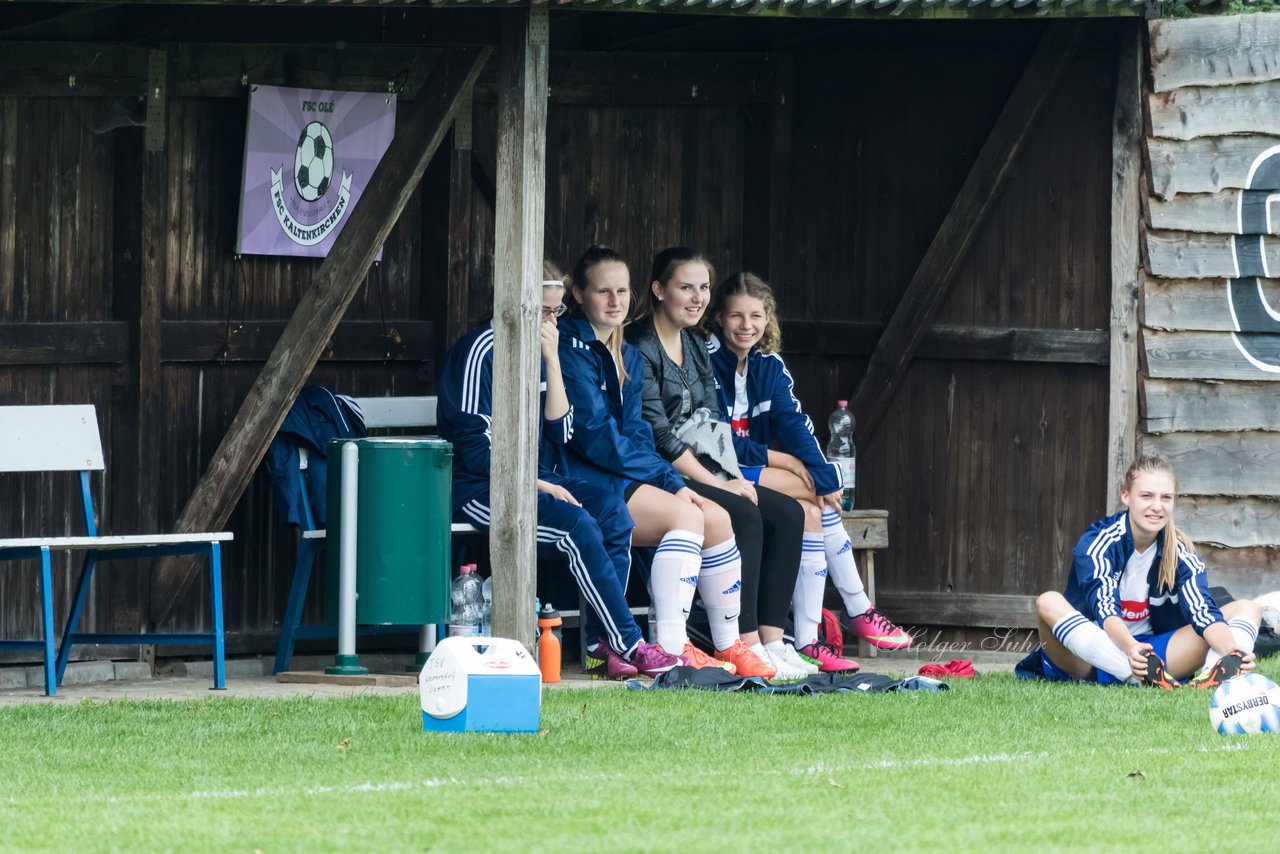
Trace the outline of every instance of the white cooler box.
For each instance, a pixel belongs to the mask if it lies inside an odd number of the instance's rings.
[[[540,721],[541,674],[533,659],[519,642],[503,638],[477,637],[447,637],[438,644],[420,673],[419,680],[424,731],[431,732],[488,731],[493,732],[537,732]]]

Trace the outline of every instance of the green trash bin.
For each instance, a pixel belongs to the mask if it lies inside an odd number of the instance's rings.
[[[342,447],[352,440],[358,448],[356,623],[361,625],[447,623],[450,603],[452,444],[440,439],[394,437],[331,441],[328,448],[326,579],[326,605],[330,620],[337,623],[342,514]]]

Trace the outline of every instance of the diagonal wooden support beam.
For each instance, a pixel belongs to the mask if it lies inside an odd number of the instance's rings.
[[[373,260],[417,186],[431,158],[451,126],[462,94],[469,91],[491,52],[489,48],[451,48],[441,56],[410,110],[402,111],[394,137],[347,222],[294,313],[183,510],[175,527],[177,532],[213,531],[225,525],[271,441],[367,274]],[[195,576],[189,563],[167,560],[158,564],[152,576],[151,614],[154,626],[166,622]]]
[[[901,300],[869,360],[868,368],[853,399],[853,411],[857,418],[856,442],[863,445],[877,428],[933,318],[947,295],[963,260],[1000,193],[1014,161],[1029,138],[1037,118],[1091,27],[1087,22],[1051,23],[1004,107],[950,209],[913,276]]]

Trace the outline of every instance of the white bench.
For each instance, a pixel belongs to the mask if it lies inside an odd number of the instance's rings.
[[[106,470],[94,405],[43,405],[39,406],[0,406],[0,473],[78,472],[85,535],[0,539],[0,562],[36,559],[40,561],[40,574],[42,638],[0,640],[0,648],[38,649],[43,652],[46,695],[53,696],[64,675],[72,645],[88,643],[173,644],[212,644],[214,656],[214,689],[225,689],[225,673],[220,544],[234,539],[231,532],[110,536],[98,536],[90,486],[90,472]],[[211,605],[213,628],[210,632],[136,634],[118,633],[79,633],[75,630],[82,615],[94,569],[99,562],[123,559],[143,559],[182,554],[208,554],[212,593]],[[51,552],[83,552],[83,563],[73,602],[55,659],[54,642]]]
[[[334,636],[337,628],[331,625],[300,626],[302,610],[318,548],[326,540],[327,530],[318,526],[308,499],[305,481],[309,458],[304,447],[300,454],[298,477],[303,482],[301,491],[304,521],[289,595],[279,637],[273,672],[279,673],[289,669],[296,643],[299,639]],[[437,425],[437,398],[433,396],[377,397],[354,398],[364,417],[366,431],[397,429],[422,429],[434,432]],[[390,626],[362,627],[362,633],[371,634],[405,631],[403,627]],[[454,534],[481,533],[478,529],[468,524],[453,523],[451,529]]]

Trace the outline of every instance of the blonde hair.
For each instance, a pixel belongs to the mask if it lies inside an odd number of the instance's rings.
[[[572,289],[585,291],[589,284],[590,271],[598,266],[609,263],[621,264],[629,273],[629,269],[623,257],[608,247],[596,244],[588,248],[574,266],[572,273],[567,279]],[[613,358],[621,382],[625,382],[629,377],[624,365],[622,354],[622,347],[624,339],[623,330],[625,322],[614,329],[604,343]],[[571,312],[581,313],[581,306],[574,301],[569,303]]]
[[[776,302],[771,287],[759,277],[749,272],[742,272],[731,276],[715,288],[710,309],[704,319],[704,324],[713,322],[721,326],[719,318],[727,309],[729,299],[735,296],[748,296],[759,300],[763,305],[766,316],[765,330],[758,344],[760,351],[767,354],[778,352],[781,348],[781,335]]]
[[[1175,585],[1177,562],[1177,547],[1179,543],[1192,555],[1196,554],[1195,545],[1189,536],[1175,525],[1172,511],[1161,534],[1161,560],[1158,572],[1159,590],[1172,590]],[[1176,492],[1176,477],[1171,466],[1163,459],[1157,456],[1146,455],[1137,457],[1127,470],[1121,491],[1129,492],[1138,476],[1145,474],[1166,475],[1174,484]]]

